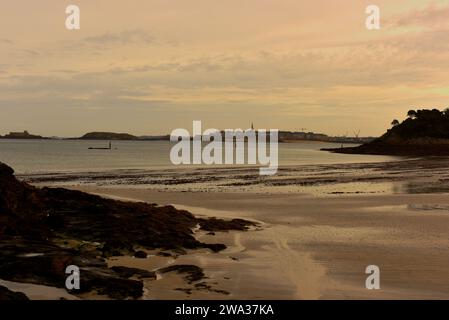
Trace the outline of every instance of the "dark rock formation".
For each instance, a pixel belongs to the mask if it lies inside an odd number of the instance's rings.
[[[129,279],[131,273],[139,277],[150,276],[139,271],[120,268],[108,268],[104,258],[117,255],[132,255],[143,256],[134,248],[173,250],[181,251],[185,249],[208,248],[215,252],[227,248],[222,244],[209,244],[198,241],[191,230],[199,224],[213,230],[245,230],[245,221],[225,221],[214,218],[209,224],[207,219],[198,219],[188,212],[169,206],[162,207],[152,204],[116,201],[81,192],[58,188],[37,188],[17,180],[12,169],[4,164],[0,163],[0,279],[46,285],[64,288],[66,279],[65,268],[69,265],[75,265],[80,268],[81,280],[81,292],[97,291],[116,299],[122,299],[128,297],[136,298],[142,295],[143,285],[141,281]]]
[[[134,257],[138,258],[143,259],[147,258],[147,253],[141,250],[140,250],[136,252],[135,251]]]
[[[124,267],[120,266],[115,266],[111,268],[111,269],[122,276],[122,277],[129,278],[135,276],[141,279],[145,278],[156,279],[156,273],[152,271],[148,271],[135,268]]]
[[[28,300],[28,299],[25,294],[24,294],[20,292],[15,292],[11,291],[7,288],[2,286],[0,286],[0,300]]]
[[[184,275],[185,280],[187,280],[189,284],[200,280],[204,278],[205,276],[201,268],[198,267],[193,265],[173,265],[157,270],[162,273],[176,272]]]
[[[202,230],[211,232],[218,231],[237,230],[244,231],[248,230],[249,226],[255,226],[255,223],[250,222],[242,219],[233,219],[230,221],[226,221],[221,219],[213,218],[208,219],[199,219],[201,231]]]

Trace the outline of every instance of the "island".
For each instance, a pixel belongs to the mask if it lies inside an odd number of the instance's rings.
[[[70,139],[85,140],[128,140],[151,141],[166,141],[170,140],[170,136],[168,135],[148,136],[150,135],[141,136],[137,136],[127,133],[102,132],[89,132],[78,138],[72,138]]]
[[[29,133],[29,132],[25,130],[22,132],[10,132],[4,136],[0,136],[0,138],[7,139],[48,139],[48,138],[38,135],[34,135]]]
[[[91,133],[87,133],[78,139],[83,140],[136,140],[139,138],[135,136],[127,133],[123,133],[103,132],[89,132]]]

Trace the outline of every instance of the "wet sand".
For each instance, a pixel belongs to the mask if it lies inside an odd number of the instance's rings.
[[[138,266],[147,263],[146,270],[171,264],[192,264],[202,267],[207,277],[206,282],[212,290],[200,290],[182,280],[179,275],[172,274],[164,275],[147,285],[145,299],[173,298],[178,299],[358,299],[447,299],[449,294],[449,197],[445,194],[405,194],[313,196],[301,194],[277,194],[157,191],[145,188],[84,186],[71,186],[84,191],[123,199],[145,201],[162,204],[174,204],[177,208],[187,209],[197,216],[237,217],[259,221],[262,225],[261,230],[236,233],[196,234],[201,240],[228,244],[228,249],[216,254],[203,250],[192,251],[175,259],[157,257],[157,261],[150,257],[142,262],[132,259],[125,261],[109,261],[115,265]],[[378,265],[381,271],[381,290],[366,290],[365,285],[367,265]]]
[[[260,176],[258,168],[249,166],[245,167],[203,167],[199,168],[179,167],[168,169],[158,169],[114,170],[83,172],[53,172],[18,175],[19,179],[38,186],[95,186],[125,188],[148,189],[169,192],[190,192],[264,194],[268,195],[277,194],[312,194],[318,196],[349,195],[378,195],[396,193],[416,194],[437,193],[449,193],[449,158],[434,157],[422,159],[407,159],[385,162],[353,163],[314,165],[281,166],[275,176]]]

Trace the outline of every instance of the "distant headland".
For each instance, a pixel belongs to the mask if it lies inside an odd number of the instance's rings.
[[[334,152],[338,153],[353,154],[395,155],[400,156],[449,156],[449,108],[444,111],[435,109],[410,110],[407,114],[407,118],[401,123],[396,119],[391,122],[392,128],[387,131],[384,135],[370,142],[355,147],[351,147],[327,149],[322,150]]]

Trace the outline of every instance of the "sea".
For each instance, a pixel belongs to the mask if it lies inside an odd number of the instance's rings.
[[[61,172],[96,172],[116,170],[137,169],[147,170],[158,169],[175,169],[181,167],[185,169],[187,165],[173,165],[170,160],[170,151],[174,144],[169,141],[113,141],[111,150],[88,149],[92,147],[97,148],[108,147],[110,141],[92,140],[24,140],[0,139],[0,161],[12,167],[17,174],[54,173]],[[397,158],[386,156],[337,154],[319,150],[323,148],[341,147],[341,144],[303,141],[305,142],[279,143],[279,154],[278,158],[280,167],[302,165],[346,164],[355,163],[366,163],[385,162],[394,160]]]

